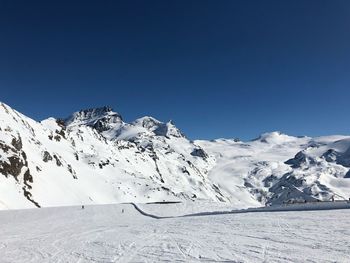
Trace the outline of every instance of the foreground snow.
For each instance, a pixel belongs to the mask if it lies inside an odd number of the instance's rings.
[[[350,251],[350,231],[349,227],[350,210],[344,210],[250,213],[202,216],[177,217],[166,219],[155,219],[139,212],[152,213],[156,212],[160,216],[168,216],[170,211],[172,216],[181,215],[185,213],[198,212],[206,206],[206,211],[230,210],[228,207],[215,207],[211,204],[205,204],[201,207],[196,203],[187,203],[183,204],[147,204],[138,205],[139,211],[131,204],[88,206],[83,210],[79,207],[67,207],[4,211],[0,211],[0,262],[156,262],[160,261],[181,262],[307,262],[347,262]]]

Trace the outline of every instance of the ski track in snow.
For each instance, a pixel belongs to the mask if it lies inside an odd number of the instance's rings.
[[[87,206],[84,210],[79,207],[66,207],[7,211],[0,211],[0,262],[157,262],[161,261],[176,262],[349,262],[350,246],[350,210],[339,210],[247,213],[233,214],[214,214],[210,216],[174,217],[157,220],[157,216],[148,212],[147,205],[121,204],[117,205]],[[166,211],[172,208],[173,204],[167,205],[152,205],[150,211],[157,210],[159,215],[166,216]]]

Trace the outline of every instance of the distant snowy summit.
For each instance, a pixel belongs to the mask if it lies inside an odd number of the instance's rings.
[[[79,111],[66,118],[51,118],[38,122],[31,119],[13,109],[4,103],[0,103],[0,209],[125,202],[139,202],[189,200],[205,199],[228,204],[236,208],[252,207],[290,202],[316,202],[322,200],[341,200],[350,198],[350,136],[330,136],[314,138],[289,136],[279,132],[265,133],[253,141],[244,142],[236,139],[220,139],[209,141],[201,140],[191,141],[170,121],[165,123],[147,116],[128,123],[123,120],[122,116],[110,107],[93,108]]]

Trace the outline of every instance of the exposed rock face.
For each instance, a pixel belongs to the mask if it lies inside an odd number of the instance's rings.
[[[22,146],[22,141],[20,136],[17,138],[13,138],[11,143],[16,150],[19,151],[21,150],[23,145]]]
[[[306,182],[304,178],[296,178],[293,174],[287,173],[275,184],[269,190],[273,193],[271,197],[267,203],[270,204],[280,204],[291,201],[315,201],[318,199],[307,193],[307,189],[305,187],[303,192],[298,189],[305,185]]]
[[[27,200],[34,204],[37,208],[41,206],[33,199],[30,191],[32,188],[33,178],[30,172],[28,164],[27,157],[26,153],[22,150],[23,146],[21,137],[18,134],[17,137],[13,137],[11,141],[11,145],[6,145],[4,141],[0,141],[0,175],[7,177],[5,178],[13,177],[18,184],[23,184],[22,188],[23,194]]]
[[[342,153],[338,152],[337,151],[333,149],[330,149],[326,151],[322,156],[327,162],[333,162],[346,167],[350,167],[350,149],[349,149]]]
[[[304,165],[313,165],[317,162],[314,159],[308,156],[302,151],[301,151],[297,153],[294,158],[288,160],[284,163],[291,165],[294,168],[299,168]]]
[[[13,176],[18,181],[18,177],[21,173],[23,167],[27,166],[27,159],[26,155],[22,150],[22,144],[21,137],[15,138],[17,137],[13,137],[11,141],[11,145],[6,145],[4,141],[0,141],[0,148],[7,157],[7,160],[1,161],[0,162],[0,173],[6,176]]]
[[[199,148],[195,148],[191,153],[192,156],[195,156],[200,157],[204,159],[208,158],[208,155],[207,154],[203,149]]]
[[[51,161],[53,159],[49,152],[48,151],[44,151],[43,154],[43,161],[46,162]]]
[[[350,170],[345,174],[344,178],[348,178],[346,179],[350,178]]]
[[[63,166],[61,161],[59,157],[57,155],[53,155],[54,158],[56,162],[57,167],[58,166]]]
[[[17,156],[10,156],[6,162],[1,161],[0,164],[0,173],[6,176],[13,176],[17,181],[17,178],[20,174],[22,170],[22,169],[25,165],[25,163],[22,158],[21,158]]]

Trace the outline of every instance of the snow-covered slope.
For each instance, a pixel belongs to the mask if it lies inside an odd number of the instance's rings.
[[[121,116],[107,107],[80,111],[65,119],[48,119],[39,123],[21,114],[2,103],[0,107],[0,181],[0,208],[16,208],[40,206],[53,206],[96,203],[110,203],[132,201],[142,202],[198,198],[209,199],[217,199],[219,195],[218,190],[207,179],[208,170],[213,166],[214,160],[206,156],[198,156],[203,150],[191,142],[171,123],[162,123],[154,119],[146,117],[129,124],[123,122]]]
[[[95,204],[125,202],[141,202],[208,199],[217,202],[224,202],[239,208],[281,203],[292,199],[313,200],[323,200],[348,198],[350,187],[349,169],[350,165],[350,137],[342,136],[335,136],[316,138],[288,136],[277,132],[263,134],[257,139],[246,143],[235,140],[191,141],[171,122],[163,123],[151,117],[144,117],[129,123],[125,122],[120,114],[107,107],[79,111],[64,119],[50,118],[41,122],[37,122],[21,114],[4,103],[0,103],[0,209],[87,204]]]
[[[260,202],[264,204],[279,204],[291,201],[344,200],[350,197],[349,163],[350,136],[333,136],[313,138],[307,137],[293,137],[277,132],[263,134],[251,142],[242,142],[235,140],[196,141],[204,150],[214,155],[216,159],[216,164],[209,172],[209,180],[218,185],[222,192],[236,199],[241,197],[246,190]]]
[[[350,248],[349,244],[350,236],[349,222],[350,210],[311,211],[260,213],[224,214],[213,214],[209,216],[197,216],[156,219],[143,215],[130,204],[87,206],[84,210],[79,207],[65,207],[8,211],[0,211],[0,262],[32,262],[36,263],[47,262],[162,262],[273,262],[320,262],[324,263],[339,262],[349,263]],[[143,210],[153,210],[163,216],[167,216],[169,211],[176,216],[176,208],[182,211],[181,206],[174,208],[172,204],[166,205],[142,205]],[[188,202],[186,210],[197,209],[198,203]],[[211,207],[215,212],[219,208]]]

